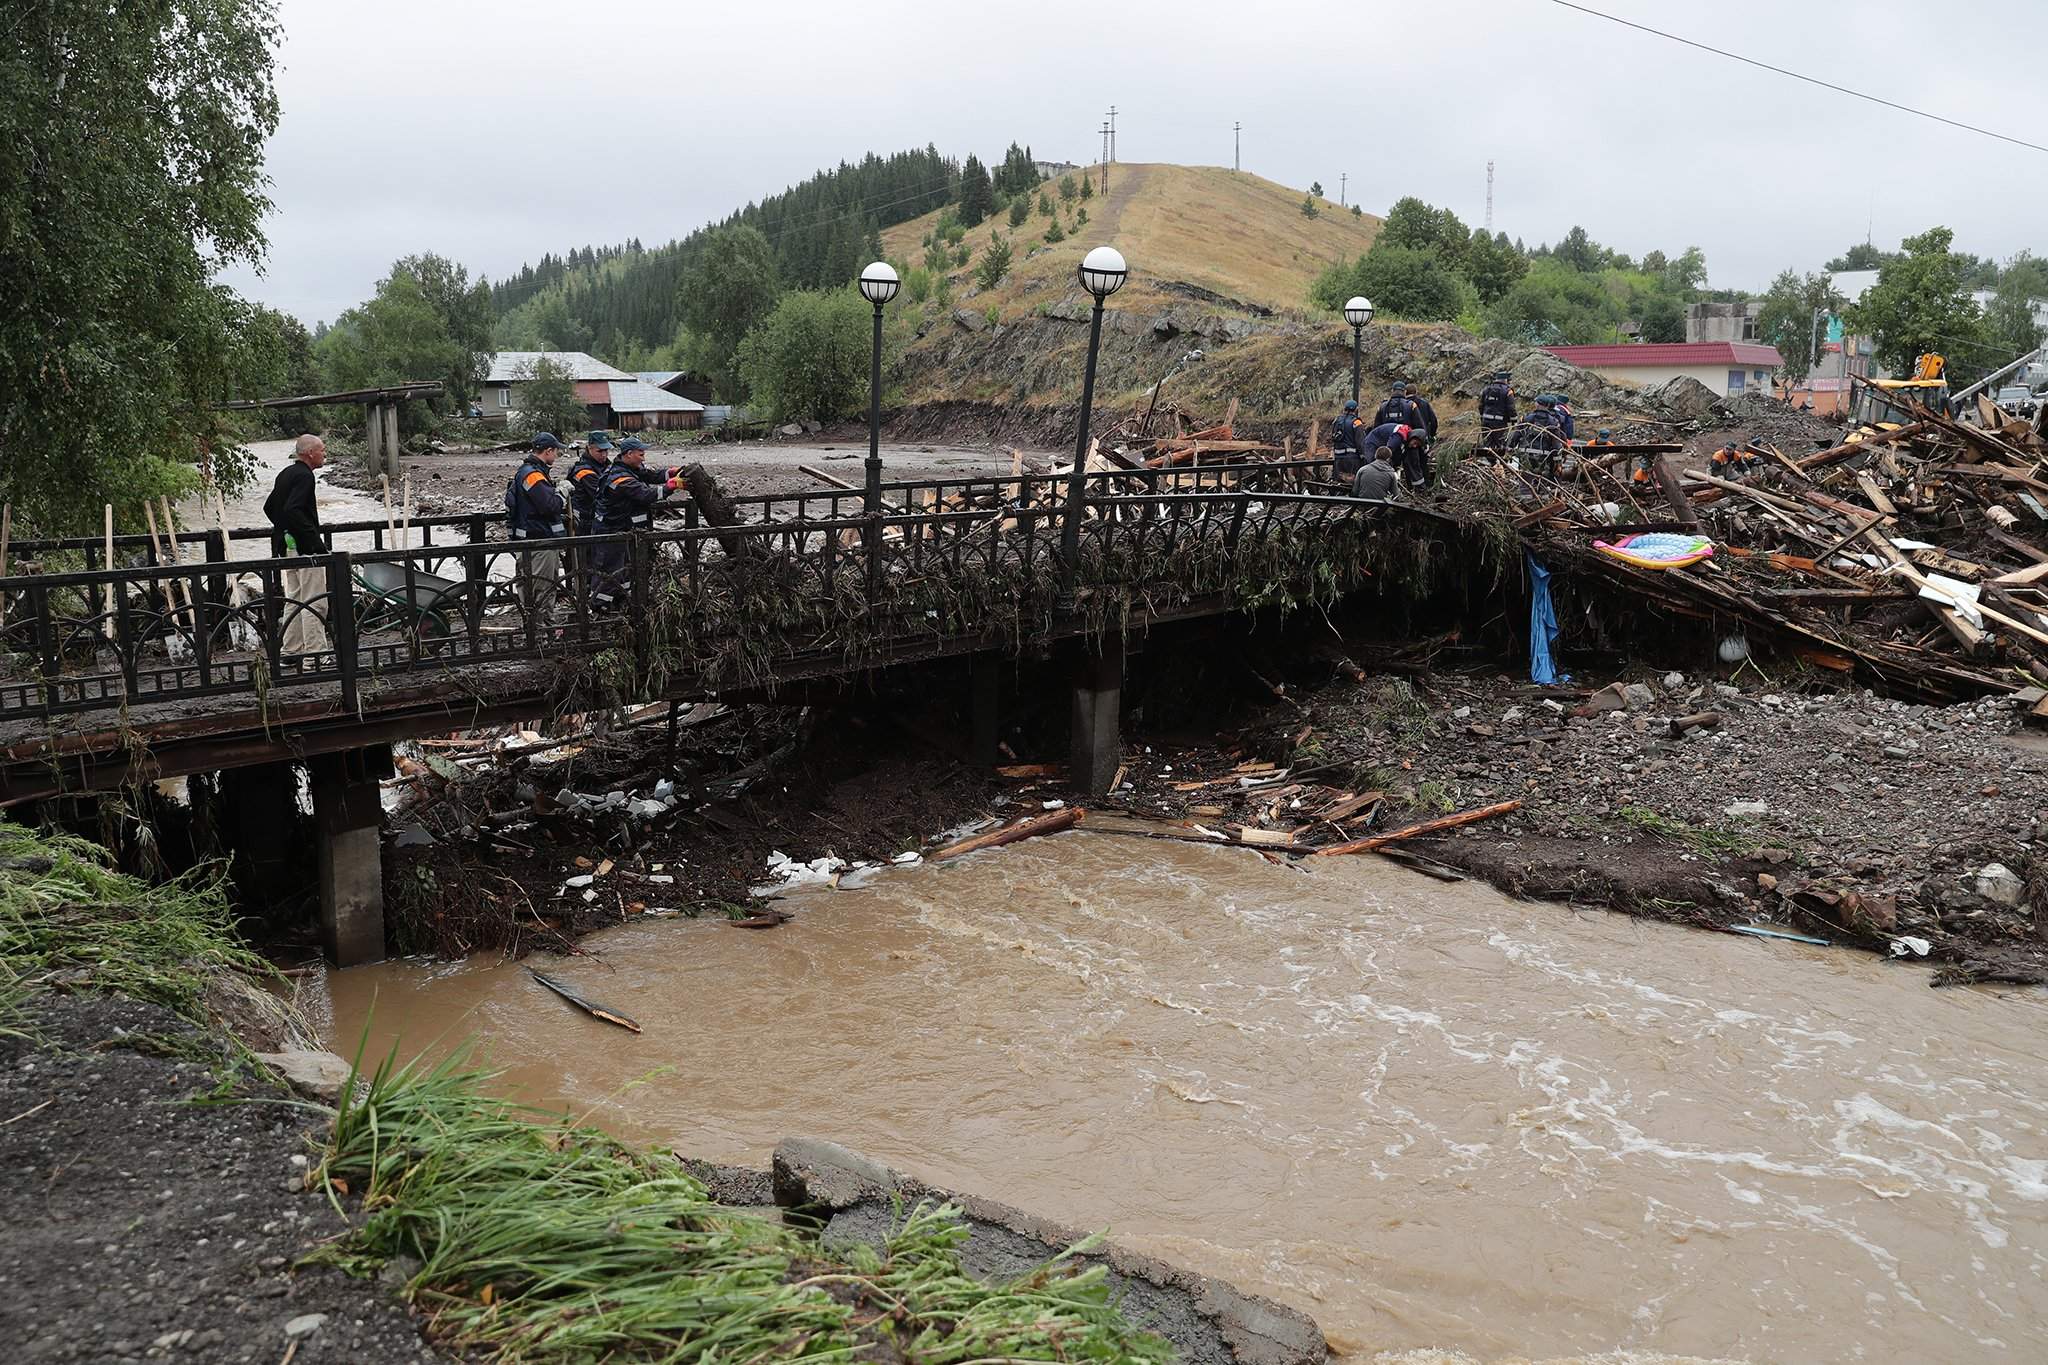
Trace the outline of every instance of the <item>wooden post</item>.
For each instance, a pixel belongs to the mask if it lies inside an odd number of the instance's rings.
[[[344,709],[360,715],[357,670],[357,642],[350,554],[336,551],[328,556],[325,568],[327,606],[329,631],[340,675],[340,698]]]
[[[395,477],[400,473],[402,464],[398,414],[398,404],[394,401],[383,404],[385,439],[384,465],[387,472]]]
[[[8,571],[9,542],[11,537],[11,503],[0,504],[0,579],[6,579]],[[6,616],[6,595],[0,591],[0,628],[4,628]]]
[[[365,459],[366,472],[374,475],[382,472],[382,432],[380,407],[374,402],[366,402],[363,406]]]
[[[104,504],[104,558],[102,567],[110,571],[115,567],[114,556],[114,522],[112,504]],[[114,622],[115,600],[115,589],[111,580],[103,587],[103,606],[107,618],[104,624],[104,633],[109,640],[114,639],[116,634]]]

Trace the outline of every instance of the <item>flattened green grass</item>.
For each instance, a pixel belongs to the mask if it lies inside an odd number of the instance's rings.
[[[262,975],[270,969],[236,937],[223,889],[224,871],[212,868],[157,886],[112,869],[105,850],[80,838],[40,835],[12,823],[0,822],[0,1000],[33,986],[56,972],[77,971],[93,987],[160,1004],[195,1022],[205,1022],[203,999],[210,975],[230,971]]]
[[[322,1257],[360,1274],[407,1257],[409,1294],[437,1341],[509,1362],[867,1360],[973,1365],[1007,1361],[1165,1361],[1169,1348],[1120,1317],[1099,1267],[1081,1269],[1066,1254],[1009,1285],[986,1285],[962,1273],[956,1249],[966,1235],[949,1209],[921,1206],[904,1213],[883,1252],[828,1253],[790,1228],[717,1206],[673,1158],[640,1154],[599,1133],[486,1095],[486,1075],[460,1055],[436,1064],[383,1062],[342,1105],[320,1171],[339,1207],[344,1192],[362,1197],[356,1230]]]

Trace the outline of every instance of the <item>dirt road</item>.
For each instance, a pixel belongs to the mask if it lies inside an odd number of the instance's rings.
[[[801,440],[670,446],[649,451],[649,465],[703,464],[729,493],[740,496],[823,488],[823,482],[799,472],[798,465],[813,465],[857,485],[863,478],[866,442],[820,437]],[[418,514],[435,515],[501,510],[504,487],[521,458],[518,451],[453,452],[405,457],[405,467],[412,473]],[[924,444],[883,446],[885,481],[1007,474],[1012,466],[1008,447]],[[337,456],[331,460],[325,482],[341,487],[375,491],[377,484],[353,457]],[[1026,450],[1026,458],[1042,467],[1055,458],[1046,452]],[[559,472],[566,473],[569,456],[558,461]]]

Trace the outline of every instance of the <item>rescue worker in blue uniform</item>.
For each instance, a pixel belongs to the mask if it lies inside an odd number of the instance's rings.
[[[1558,455],[1565,443],[1563,420],[1555,410],[1555,396],[1544,392],[1536,397],[1537,407],[1522,417],[1511,435],[1511,446],[1523,470],[1552,478],[1556,476]]]
[[[569,505],[574,515],[574,533],[578,535],[593,535],[596,525],[596,505],[598,488],[603,475],[610,465],[613,447],[606,431],[594,430],[589,433],[586,446],[569,473]]]
[[[1380,405],[1373,422],[1375,427],[1391,422],[1416,427],[1421,425],[1420,410],[1409,395],[1404,381],[1396,381],[1392,384],[1390,396]]]
[[[1387,422],[1374,426],[1362,439],[1362,455],[1366,461],[1376,458],[1384,458],[1398,470],[1412,429],[1407,423]]]
[[[1575,424],[1566,396],[1553,393],[1549,395],[1553,408],[1561,423],[1561,428],[1564,438],[1568,441],[1575,439]]]
[[[645,444],[630,436],[619,444],[617,457],[603,476],[597,496],[596,521],[598,534],[607,536],[651,529],[653,507],[682,483],[678,475],[670,469],[645,466]],[[628,550],[623,541],[596,546],[597,590],[594,598],[600,607],[611,607],[624,590]]]
[[[1395,381],[1390,396],[1381,406],[1375,420],[1376,426],[1391,422],[1408,426],[1411,431],[1403,447],[1398,465],[1405,480],[1412,487],[1419,487],[1433,480],[1427,453],[1436,435],[1437,420],[1432,407],[1403,381]]]
[[[1333,422],[1332,443],[1335,471],[1341,481],[1350,479],[1362,463],[1360,441],[1365,429],[1358,415],[1358,402],[1354,399],[1346,399],[1342,412]]]
[[[591,430],[588,435],[584,448],[570,471],[568,503],[572,514],[571,533],[579,538],[595,535],[597,527],[596,503],[600,483],[610,464],[613,446],[606,430]],[[570,566],[578,581],[589,592],[599,591],[594,564],[588,547],[578,547],[573,553],[576,561]]]
[[[1517,414],[1508,370],[1497,370],[1491,380],[1479,393],[1478,413],[1481,430],[1481,448],[1495,453],[1496,459],[1507,450],[1509,429],[1515,424]]]
[[[514,540],[553,539],[565,535],[564,501],[552,480],[551,467],[561,447],[557,437],[545,431],[533,435],[530,451],[509,482],[504,499],[511,536]],[[561,550],[552,548],[521,554],[517,571],[522,600],[528,609],[545,618],[551,615],[555,604],[561,563]]]

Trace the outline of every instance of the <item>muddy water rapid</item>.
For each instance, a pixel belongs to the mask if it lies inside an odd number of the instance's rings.
[[[932,1179],[1091,1228],[1308,1310],[1347,1358],[1438,1349],[1484,1359],[1623,1351],[1764,1360],[2041,1360],[2048,1351],[2048,1066],[2048,996],[1928,989],[1926,974],[1856,954],[1728,937],[1512,900],[1468,883],[1447,887],[1370,859],[1312,860],[1297,870],[1237,852],[1075,833],[885,876],[866,890],[796,896],[796,921],[769,933],[687,921],[643,922],[609,932],[559,974],[644,1023],[638,1038],[578,1016],[511,964],[395,964],[340,974],[333,983],[336,1037],[351,1051],[375,1000],[371,1046],[436,1051],[478,1035],[522,1098],[578,1111],[625,1137],[758,1166],[781,1135],[829,1136]]]

